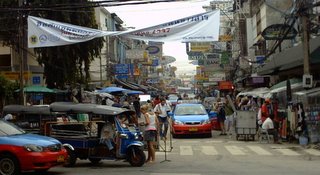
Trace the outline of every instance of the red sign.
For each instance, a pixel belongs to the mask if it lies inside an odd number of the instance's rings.
[[[219,90],[230,90],[234,89],[234,87],[231,81],[220,81],[219,84]]]

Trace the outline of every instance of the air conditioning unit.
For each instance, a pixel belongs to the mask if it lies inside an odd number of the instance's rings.
[[[313,76],[312,75],[304,74],[303,77],[303,88],[312,88],[313,86]]]

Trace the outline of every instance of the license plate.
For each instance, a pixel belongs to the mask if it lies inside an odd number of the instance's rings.
[[[189,131],[193,132],[198,131],[198,128],[189,128]]]
[[[64,162],[65,161],[65,157],[61,155],[57,157],[57,162]]]

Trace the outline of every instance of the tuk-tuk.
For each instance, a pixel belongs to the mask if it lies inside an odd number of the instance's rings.
[[[44,133],[45,129],[44,127],[46,122],[55,121],[59,114],[50,111],[49,105],[36,105],[32,106],[16,105],[8,105],[3,107],[3,116],[9,114],[15,117],[9,120],[11,122],[28,132],[36,134],[46,135],[48,135]]]
[[[142,138],[142,134],[133,122],[134,112],[128,109],[113,107],[104,105],[55,102],[49,106],[51,112],[62,112],[67,115],[55,122],[47,122],[46,124],[50,130],[49,135],[57,139],[63,143],[67,143],[72,146],[66,148],[70,156],[65,164],[67,166],[73,166],[76,162],[77,158],[82,159],[88,159],[93,163],[97,163],[104,159],[112,160],[125,159],[133,166],[142,166],[145,162],[146,157],[143,151],[144,145],[140,139]],[[112,145],[115,149],[114,151],[109,149],[107,144],[102,141],[103,129],[106,124],[111,124],[112,131],[108,131],[113,133],[113,139],[111,139]]]
[[[142,141],[142,134],[138,128],[134,123],[134,112],[124,108],[120,108],[103,105],[62,102],[55,102],[50,105],[38,106],[9,105],[4,107],[3,112],[4,114],[12,114],[16,116],[12,122],[30,132],[49,136],[58,139],[64,146],[68,152],[68,157],[65,162],[64,166],[70,167],[75,165],[77,158],[84,160],[88,159],[93,163],[97,163],[104,159],[105,160],[114,160],[125,159],[133,166],[142,166],[145,162],[146,157],[143,151],[144,145]],[[107,123],[112,125],[113,138],[111,142],[115,149],[114,151],[109,150],[108,146],[102,140],[102,133],[104,127]]]

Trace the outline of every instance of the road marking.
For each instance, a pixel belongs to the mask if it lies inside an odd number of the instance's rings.
[[[198,174],[184,173],[152,173],[149,175],[200,175],[202,174]]]
[[[275,149],[280,152],[284,155],[292,156],[296,156],[300,155],[300,154],[290,149]]]
[[[245,155],[246,153],[242,151],[240,147],[236,146],[225,146],[226,149],[233,155]]]
[[[309,154],[317,156],[320,156],[320,151],[319,151],[315,149],[307,149],[303,151],[307,152]]]
[[[250,150],[251,148],[251,150],[259,155],[272,155],[272,154],[259,146],[247,146]]]
[[[223,143],[225,141],[221,140],[214,140],[210,141],[205,142],[207,143]]]
[[[230,144],[234,144],[243,143],[243,141],[229,141],[226,143]]]
[[[218,155],[218,153],[216,149],[212,146],[201,146],[202,150],[201,148],[201,152],[205,154],[206,155]]]
[[[191,146],[180,146],[180,155],[193,155],[193,151]]]

